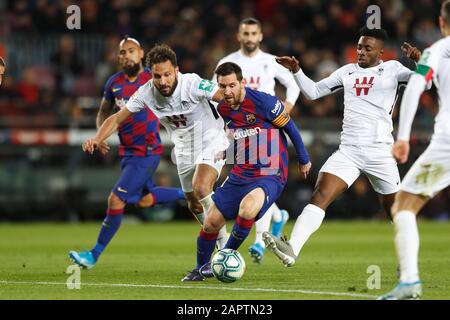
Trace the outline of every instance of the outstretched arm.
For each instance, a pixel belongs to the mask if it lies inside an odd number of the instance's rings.
[[[340,78],[336,72],[324,79],[316,83],[304,74],[302,70],[299,65],[299,61],[294,57],[282,56],[284,57],[277,57],[276,60],[278,63],[285,67],[289,70],[294,73],[294,78],[301,91],[308,100],[315,100],[324,96],[328,95],[332,93],[337,89],[342,88],[342,82]]]
[[[96,149],[98,149],[101,144],[116,131],[120,124],[122,123],[132,115],[132,112],[125,107],[118,112],[112,115],[106,119],[98,130],[96,136],[93,138],[89,139],[84,143],[82,147],[83,151],[88,152],[92,154]]]

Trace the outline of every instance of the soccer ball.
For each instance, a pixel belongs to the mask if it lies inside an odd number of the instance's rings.
[[[231,249],[224,249],[217,252],[213,257],[211,261],[211,265],[212,271],[214,275],[218,280],[222,282],[229,283],[234,282],[240,279],[243,275],[246,267],[244,259],[238,251]]]

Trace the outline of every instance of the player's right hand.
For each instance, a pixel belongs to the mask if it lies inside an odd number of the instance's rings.
[[[407,162],[409,156],[410,146],[408,141],[398,140],[394,143],[394,144],[392,152],[394,157],[397,161],[398,163],[403,164]]]
[[[311,162],[306,163],[308,164],[300,164],[299,162],[299,170],[301,174],[301,177],[306,180],[308,175],[310,171],[311,166],[312,166]]]
[[[84,152],[89,152],[91,155],[98,147],[99,149],[99,142],[95,139],[88,139],[84,144],[83,142],[82,148]]]
[[[277,57],[275,58],[276,62],[283,66],[289,70],[294,73],[297,73],[299,70],[300,69],[299,62],[294,56],[291,57],[287,56],[283,56],[281,57]]]

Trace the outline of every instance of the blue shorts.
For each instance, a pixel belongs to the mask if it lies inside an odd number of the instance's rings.
[[[285,185],[278,176],[266,176],[251,180],[240,179],[231,174],[221,187],[217,188],[212,196],[212,199],[219,210],[227,220],[232,220],[236,218],[239,212],[240,204],[243,198],[253,190],[257,188],[263,188],[266,197],[263,205],[255,220],[259,220],[282,193]]]
[[[130,204],[135,204],[139,202],[141,198],[151,192],[151,191],[155,186],[153,182],[153,176],[160,162],[160,155],[152,155],[147,157],[129,156],[124,156],[121,161],[121,175],[119,179],[112,190],[112,192],[116,195],[123,201]]]

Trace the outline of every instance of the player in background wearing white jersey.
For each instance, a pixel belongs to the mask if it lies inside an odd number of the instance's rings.
[[[179,72],[176,54],[166,45],[156,45],[146,56],[146,66],[151,68],[153,78],[139,88],[129,100],[124,108],[107,118],[98,130],[96,136],[87,140],[83,145],[83,150],[92,153],[127,119],[144,108],[150,108],[166,129],[175,145],[174,150],[179,178],[190,210],[202,225],[209,207],[212,202],[211,197],[214,185],[219,176],[224,163],[223,161],[215,161],[215,155],[228,147],[228,141],[226,137],[222,118],[211,109],[209,100],[220,101],[222,97],[216,84],[208,80],[201,79],[197,74],[183,74]],[[218,247],[223,247],[227,239],[225,229],[218,233],[221,240]],[[191,278],[185,279],[187,281],[201,281],[194,273]]]
[[[264,92],[271,95],[275,95],[275,79],[279,81],[286,89],[286,98],[283,102],[285,109],[289,112],[295,104],[300,92],[291,73],[275,61],[276,56],[262,51],[260,45],[263,39],[262,25],[259,20],[252,18],[247,18],[242,20],[239,24],[237,35],[237,39],[240,44],[240,49],[226,56],[219,61],[218,66],[226,62],[233,62],[240,66],[247,86],[253,89]],[[262,239],[262,233],[268,231],[272,222],[271,232],[274,236],[279,237],[285,224],[290,216],[286,210],[280,210],[275,202],[267,211],[265,215],[255,223],[256,235],[254,244],[249,248],[249,252],[254,262],[261,264],[265,250],[264,243]],[[213,79],[217,82],[216,75]]]
[[[293,266],[305,242],[321,225],[327,208],[335,199],[349,188],[362,172],[367,176],[373,188],[378,194],[381,205],[388,214],[394,201],[395,194],[399,189],[400,178],[396,162],[391,152],[393,141],[392,133],[393,127],[391,115],[396,102],[399,83],[406,83],[413,72],[397,61],[382,62],[383,49],[387,34],[384,29],[369,29],[365,27],[360,30],[360,36],[357,46],[357,63],[348,64],[335,71],[328,77],[316,83],[307,77],[300,68],[297,60],[293,57],[276,58],[278,62],[294,72],[296,81],[306,98],[314,100],[343,89],[344,93],[344,116],[339,149],[332,155],[321,168],[310,203],[305,207],[297,219],[289,241],[278,239],[267,233],[262,234],[266,245],[278,256],[285,266]],[[420,56],[420,51],[406,43],[401,48],[407,55],[417,62]]]
[[[442,5],[439,20],[441,32],[444,38],[440,40],[424,51],[415,73],[410,79],[404,94],[400,109],[400,119],[397,139],[393,148],[393,154],[399,163],[405,163],[408,159],[410,147],[409,142],[411,127],[418,105],[420,97],[428,84],[433,80],[436,85],[439,97],[439,111],[435,119],[434,133],[428,147],[408,171],[403,180],[391,211],[395,228],[395,244],[400,267],[400,282],[392,291],[380,297],[381,300],[417,299],[421,297],[422,291],[418,268],[419,236],[416,220],[416,216],[423,206],[440,191],[450,185],[450,44],[450,1],[446,0]]]

